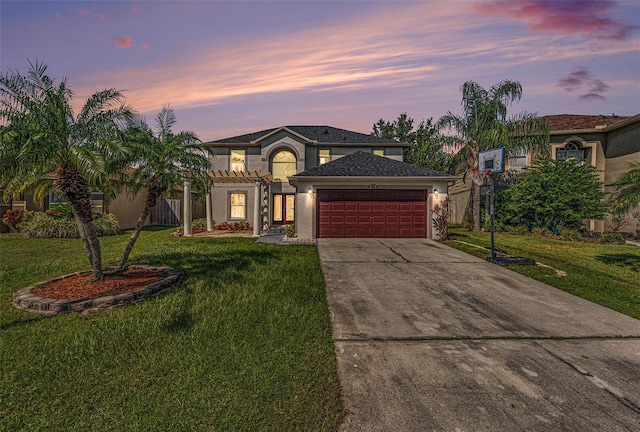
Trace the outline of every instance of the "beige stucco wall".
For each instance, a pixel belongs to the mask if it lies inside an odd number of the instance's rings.
[[[124,193],[119,194],[108,206],[108,212],[114,215],[119,222],[121,230],[130,229],[135,227],[140,216],[144,208],[147,194],[147,189],[143,188],[132,200]],[[149,216],[145,222],[145,226],[150,224]]]
[[[249,223],[252,227],[254,224],[254,210],[256,195],[256,187],[254,183],[240,183],[236,184],[215,184],[213,189],[212,210],[213,218],[216,224],[227,222],[231,223],[243,221]],[[246,193],[245,212],[245,219],[231,219],[230,214],[230,193]]]

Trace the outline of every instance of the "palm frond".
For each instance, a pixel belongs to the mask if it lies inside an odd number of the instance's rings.
[[[171,131],[172,126],[177,122],[177,117],[176,119],[175,113],[171,107],[168,104],[163,106],[163,107],[156,117],[156,122],[158,129],[158,138],[163,142],[166,138],[166,137]]]

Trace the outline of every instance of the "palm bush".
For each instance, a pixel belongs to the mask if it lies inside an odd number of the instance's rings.
[[[80,237],[78,227],[73,218],[61,218],[52,216],[39,212],[28,212],[28,216],[24,218],[18,225],[19,231],[29,237],[40,238],[76,238]],[[119,224],[114,215],[110,214],[94,214],[93,224],[98,236],[115,235],[120,233]]]

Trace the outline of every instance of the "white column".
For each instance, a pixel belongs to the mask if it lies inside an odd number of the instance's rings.
[[[191,187],[189,181],[185,181],[183,193],[184,193],[183,202],[183,216],[184,236],[188,237],[192,236],[192,220]]]
[[[205,200],[206,211],[207,227],[207,231],[210,232],[214,230],[213,215],[212,207],[212,203],[213,185],[206,195]]]
[[[253,237],[259,237],[260,235],[261,224],[260,211],[262,199],[261,192],[261,181],[255,181],[255,187],[256,185],[254,200],[254,216]]]

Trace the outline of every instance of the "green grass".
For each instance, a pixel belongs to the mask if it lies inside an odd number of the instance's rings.
[[[25,431],[93,430],[134,431],[252,431],[335,430],[343,414],[323,281],[316,248],[298,245],[284,246],[260,244],[249,238],[173,238],[169,229],[143,230],[129,262],[172,266],[182,271],[185,281],[165,294],[137,304],[82,315],[72,314],[52,317],[15,309],[11,304],[12,293],[28,284],[89,267],[80,243],[75,239],[0,238],[0,430]],[[105,265],[114,265],[130,234],[101,238]]]
[[[533,259],[538,262],[566,272],[568,276],[559,276],[552,269],[536,266],[509,266],[510,269],[576,295],[633,317],[640,319],[640,247],[628,245],[612,245],[576,242],[501,233],[495,233],[495,247],[501,253]],[[458,241],[446,241],[448,245],[476,256],[487,259],[490,255],[490,233],[473,232],[463,229],[452,229],[451,233]],[[481,246],[486,249],[481,249],[461,243],[460,241]]]

